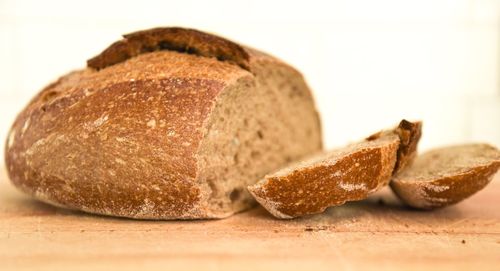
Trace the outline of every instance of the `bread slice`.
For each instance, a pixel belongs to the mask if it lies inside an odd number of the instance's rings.
[[[461,201],[472,195],[486,186],[491,180],[500,167],[500,153],[495,147],[485,144],[468,144],[445,147],[432,150],[417,157],[412,165],[395,176],[390,185],[392,189],[404,203],[415,208],[428,209],[447,206]]]
[[[370,194],[387,185],[397,165],[401,167],[409,163],[414,155],[421,132],[421,122],[413,123],[403,120],[397,128],[377,133],[369,137],[364,141],[339,149],[324,153],[294,164],[268,175],[258,183],[247,188],[260,204],[276,217],[285,219],[323,212],[327,207],[340,205],[346,202],[364,199]]]
[[[38,199],[52,204],[93,213],[134,218],[164,219],[223,218],[252,206],[256,203],[245,188],[249,185],[255,183],[267,173],[322,149],[320,123],[311,93],[300,73],[286,64],[268,55],[213,35],[190,29],[174,28],[157,28],[127,35],[96,57],[88,61],[88,68],[68,74],[41,91],[19,115],[10,131],[6,146],[6,162],[10,178],[17,187]]]

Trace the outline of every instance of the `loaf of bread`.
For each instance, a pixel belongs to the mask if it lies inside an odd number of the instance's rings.
[[[245,188],[261,179],[267,173],[322,149],[320,122],[310,90],[297,70],[271,56],[216,36],[190,29],[172,28],[158,28],[129,34],[89,61],[88,68],[67,74],[41,91],[18,116],[10,131],[6,146],[6,163],[10,179],[21,190],[44,202],[73,209],[99,214],[146,219],[175,219],[222,218],[243,210],[256,203]]]
[[[466,144],[439,148],[427,152],[417,157],[412,165],[397,174],[391,182],[391,188],[404,203],[415,208],[426,209],[430,209],[447,206],[461,201],[472,195],[485,187],[491,180],[500,167],[500,151],[494,147],[486,144]]]
[[[342,205],[347,201],[361,200],[388,184],[393,174],[402,170],[406,165],[410,164],[415,155],[421,134],[421,122],[410,122],[403,120],[396,128],[380,132],[370,136],[364,141],[350,145],[346,147],[323,153],[288,166],[273,173],[266,175],[262,181],[248,187],[249,190],[259,203],[277,218],[286,219],[323,212],[327,207]]]

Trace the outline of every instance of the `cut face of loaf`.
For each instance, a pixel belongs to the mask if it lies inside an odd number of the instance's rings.
[[[10,131],[6,146],[6,162],[11,180],[20,189],[38,199],[52,204],[93,213],[134,218],[166,219],[223,218],[254,205],[254,200],[245,189],[269,172],[277,169],[289,162],[320,151],[322,147],[319,120],[311,94],[300,73],[277,59],[219,37],[193,30],[176,28],[159,28],[127,35],[125,39],[114,44],[89,62],[89,68],[68,74],[41,91],[19,115]]]
[[[414,155],[421,132],[421,122],[413,123],[403,120],[396,129],[380,132],[369,137],[364,141],[350,145],[344,148],[324,153],[292,165],[268,175],[257,184],[249,186],[248,189],[260,204],[276,217],[284,219],[323,212],[327,207],[341,205],[348,201],[362,200],[372,193],[387,185],[397,165],[407,165]],[[402,159],[406,162],[397,162]]]
[[[404,170],[393,179],[391,183],[391,188],[405,204],[416,208],[429,209],[447,206],[458,202],[472,195],[486,186],[491,180],[500,167],[500,152],[494,147],[484,144],[469,144],[441,148],[432,150],[417,157],[412,165]]]

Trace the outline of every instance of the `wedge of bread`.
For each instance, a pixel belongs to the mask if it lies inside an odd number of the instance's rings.
[[[88,62],[87,68],[64,75],[56,82],[43,89],[18,116],[9,133],[5,153],[6,164],[10,178],[16,187],[38,199],[51,204],[93,213],[142,219],[182,219],[223,218],[256,205],[245,187],[258,181],[267,173],[322,149],[320,121],[312,95],[301,74],[292,67],[273,57],[217,36],[191,29],[175,28],[156,28],[126,35]]]
[[[414,156],[420,136],[421,122],[414,123],[403,120],[397,128],[377,133],[358,143],[353,144],[343,148],[320,154],[303,161],[294,164],[268,175],[258,183],[248,187],[250,192],[262,206],[277,218],[286,219],[323,212],[327,207],[340,205],[348,201],[361,200],[388,184],[394,171],[398,171],[408,164]]]
[[[447,206],[462,201],[485,187],[491,180],[500,167],[500,152],[495,147],[485,144],[467,144],[440,148],[429,151],[417,157],[412,165],[408,167],[395,176],[391,183],[391,188],[403,202],[412,207],[423,209],[429,209]]]

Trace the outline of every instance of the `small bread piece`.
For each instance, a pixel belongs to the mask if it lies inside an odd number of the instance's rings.
[[[394,167],[393,176],[402,170],[412,163],[416,156],[418,143],[421,137],[422,123],[423,122],[419,121],[411,122],[406,120],[402,120],[398,126],[394,131],[400,138],[400,145],[398,150],[396,166]]]
[[[500,167],[500,153],[495,147],[485,144],[468,144],[440,148],[429,151],[417,157],[412,165],[405,169],[392,180],[391,185],[392,189],[404,203],[415,208],[425,209],[429,209],[447,206],[461,201],[472,195],[486,186],[491,180]]]
[[[350,145],[344,148],[325,153],[285,168],[267,176],[260,182],[247,188],[250,192],[262,206],[277,218],[287,219],[309,214],[322,213],[327,207],[341,205],[347,201],[364,199],[369,194],[388,184],[396,162],[398,149],[400,141],[398,136],[394,133],[388,133],[373,139]]]

